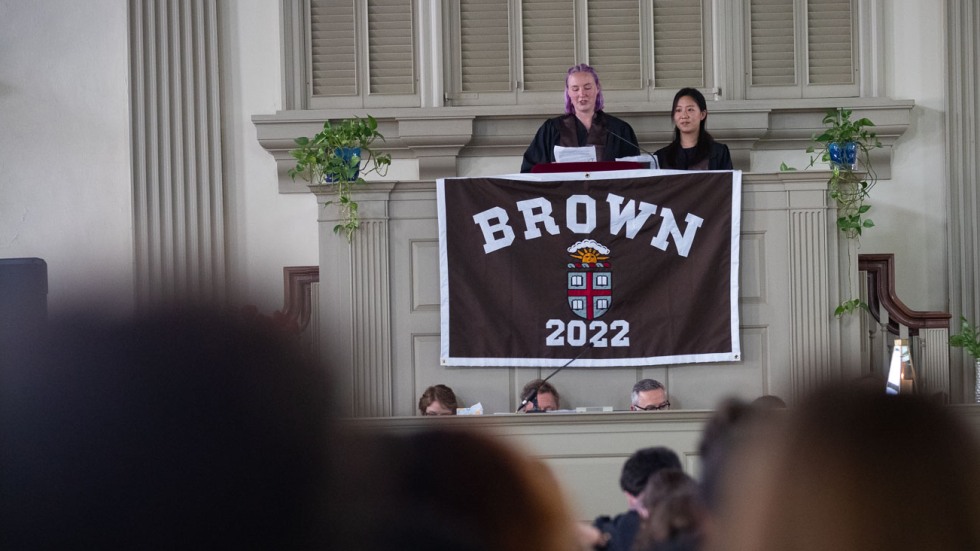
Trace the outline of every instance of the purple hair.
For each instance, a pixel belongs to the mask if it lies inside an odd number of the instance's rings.
[[[595,105],[595,110],[598,111],[602,110],[604,106],[604,101],[601,87],[597,73],[592,67],[586,64],[577,64],[568,69],[565,82],[565,110],[566,114],[570,114],[574,113],[574,108],[568,93],[568,77],[575,73],[580,72],[589,73],[594,79],[596,84],[597,90]]]

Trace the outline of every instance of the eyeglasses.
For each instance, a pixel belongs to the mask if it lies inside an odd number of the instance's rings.
[[[440,412],[432,411],[426,411],[425,413],[424,411],[424,416],[446,416],[453,415],[453,412],[449,411]]]
[[[652,404],[644,407],[640,407],[636,405],[632,406],[634,410],[639,411],[657,411],[669,409],[670,405],[670,401],[666,401],[658,405],[654,405]]]

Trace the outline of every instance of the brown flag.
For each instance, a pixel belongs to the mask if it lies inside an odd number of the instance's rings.
[[[526,175],[503,178],[457,178],[438,181],[442,307],[442,364],[461,366],[560,366],[588,346],[593,347],[576,361],[576,366],[626,366],[740,360],[737,309],[741,173],[737,171],[705,172],[627,171],[588,174]]]

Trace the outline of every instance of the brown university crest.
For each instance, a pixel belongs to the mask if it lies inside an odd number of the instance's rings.
[[[567,263],[567,300],[570,308],[576,315],[587,320],[592,320],[605,314],[612,304],[612,265],[608,262],[610,249],[595,241],[590,239],[576,243],[567,249],[570,255],[578,261]]]

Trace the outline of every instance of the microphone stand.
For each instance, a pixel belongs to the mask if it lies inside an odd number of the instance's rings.
[[[611,131],[606,128],[606,132],[627,144],[637,148],[637,150],[652,157],[658,166],[656,167],[659,168],[659,160],[657,156],[653,154],[641,147],[636,143],[634,143]]]
[[[580,358],[586,350],[590,349],[595,345],[591,342],[581,348],[576,356],[558,368],[550,374],[536,387],[525,397],[515,412],[516,413],[520,413],[525,406],[530,402],[535,408],[527,413],[539,412],[537,401],[538,392],[543,385],[555,375],[569,365]]]

